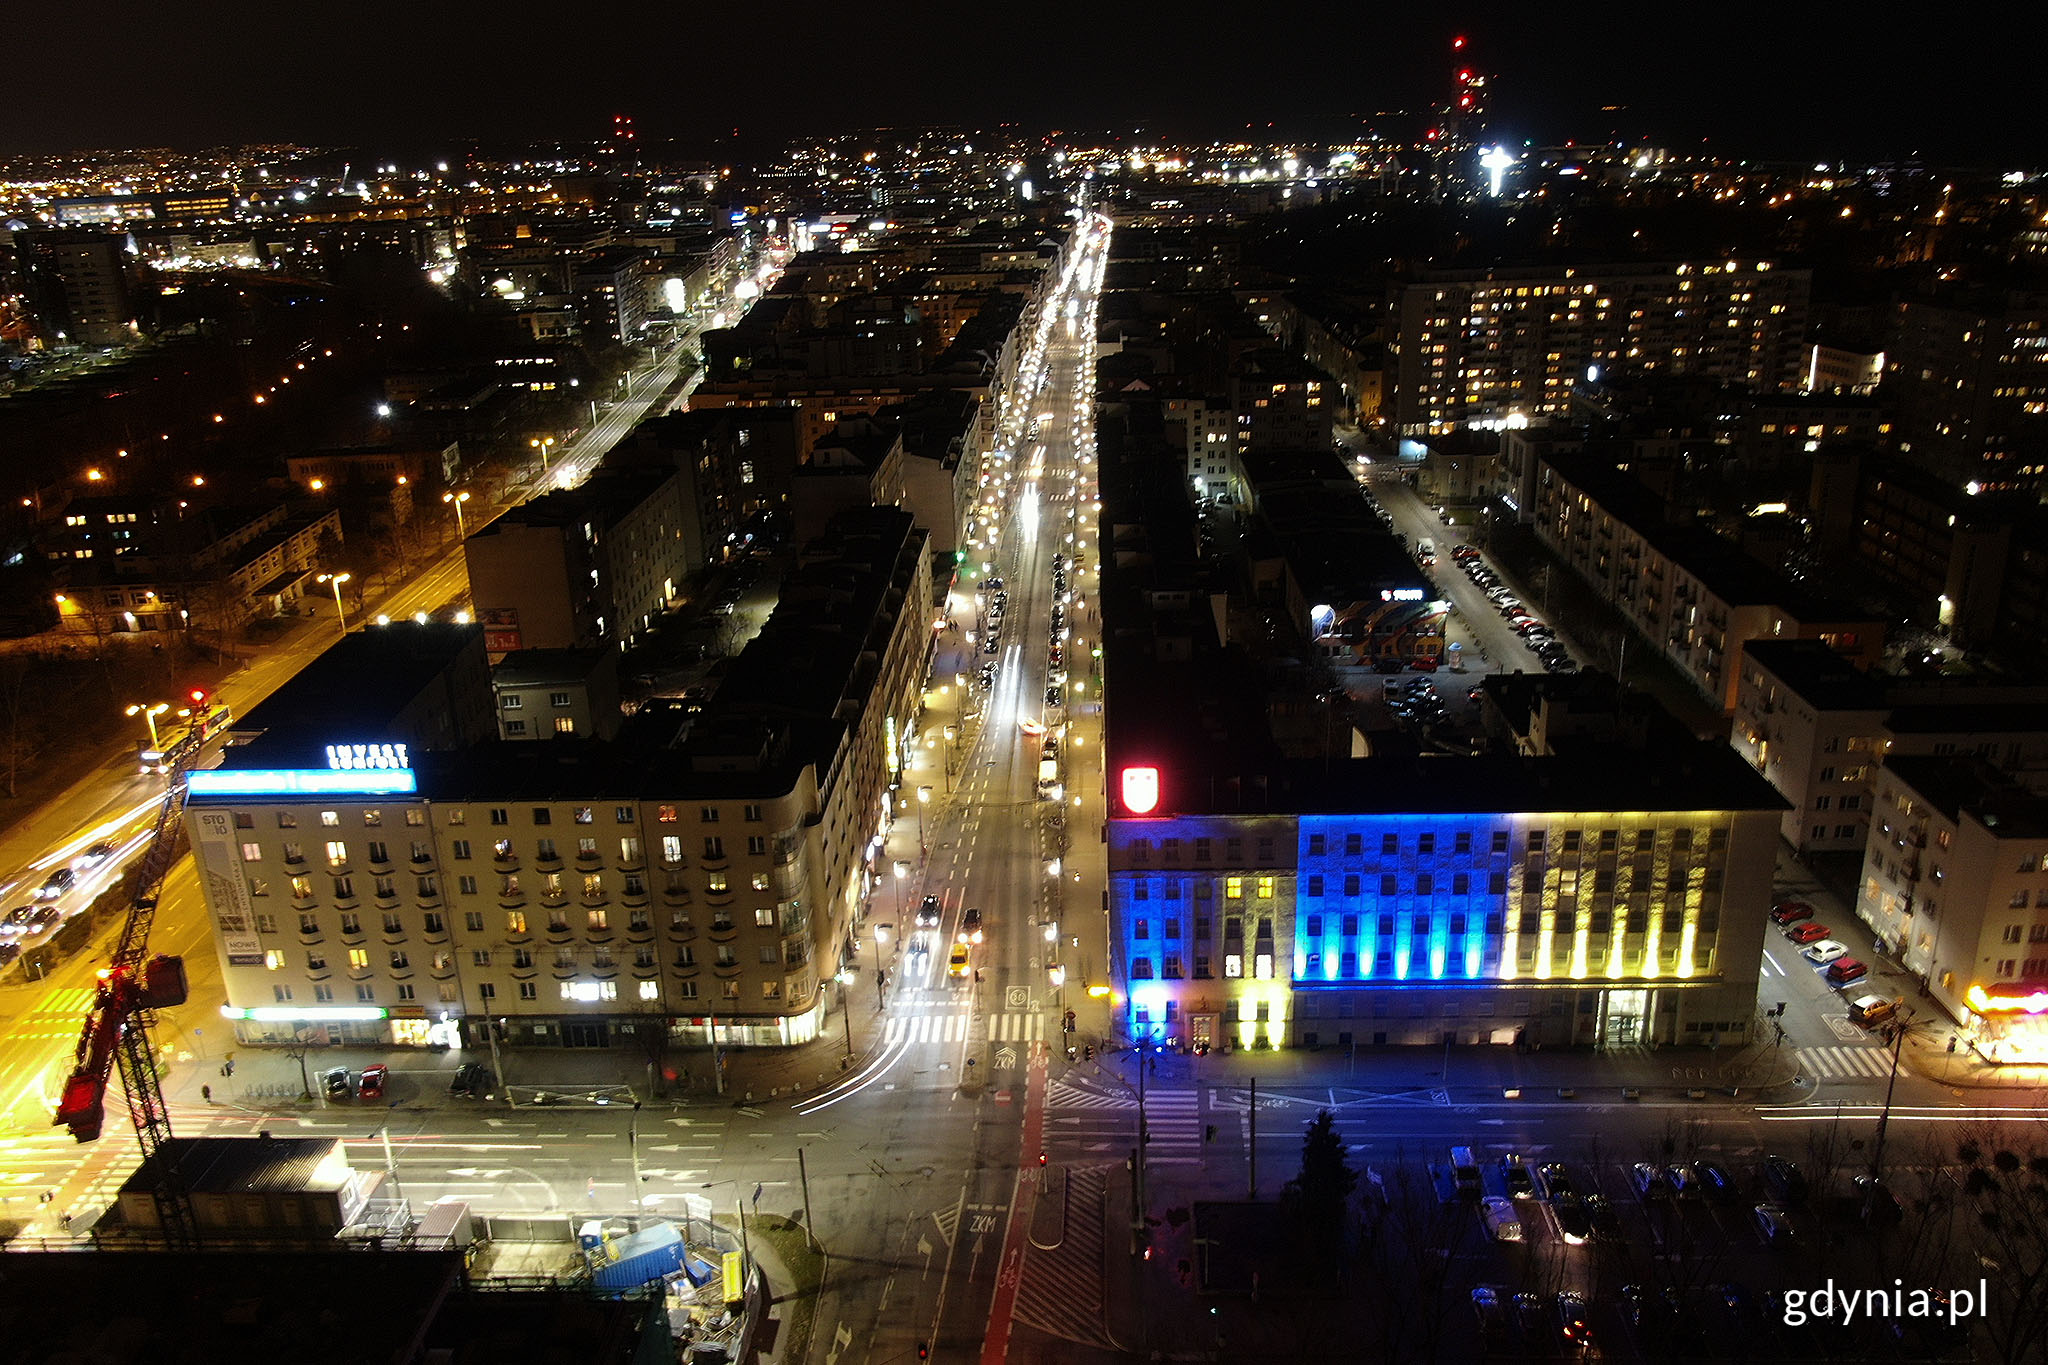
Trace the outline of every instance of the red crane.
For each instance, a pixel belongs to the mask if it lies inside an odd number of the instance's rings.
[[[185,776],[203,743],[196,731],[164,755],[169,767],[168,785],[143,856],[135,866],[127,916],[111,962],[98,973],[98,986],[76,1050],[74,1069],[64,1087],[52,1126],[66,1126],[80,1144],[101,1136],[110,1073],[118,1068],[163,1232],[174,1245],[195,1246],[199,1240],[191,1200],[167,1147],[173,1133],[149,1033],[156,1010],[184,1003],[189,989],[182,957],[148,954],[149,937],[162,884],[182,850],[181,816],[186,787]]]

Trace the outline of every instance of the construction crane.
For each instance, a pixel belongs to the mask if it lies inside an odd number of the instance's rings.
[[[163,1233],[175,1247],[197,1246],[197,1226],[190,1198],[168,1147],[173,1134],[149,1032],[157,1010],[183,1004],[189,991],[183,957],[147,953],[150,935],[163,881],[182,850],[180,821],[186,788],[186,773],[198,756],[204,740],[196,729],[164,755],[170,775],[146,850],[135,867],[126,919],[111,962],[99,971],[97,988],[76,1049],[74,1069],[64,1087],[52,1126],[67,1126],[78,1143],[91,1142],[101,1135],[110,1072],[118,1068],[141,1151],[143,1173],[154,1196]]]

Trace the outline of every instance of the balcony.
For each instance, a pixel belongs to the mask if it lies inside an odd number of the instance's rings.
[[[729,980],[737,978],[744,969],[744,964],[736,961],[730,963],[722,962],[713,962],[714,975],[723,980]]]

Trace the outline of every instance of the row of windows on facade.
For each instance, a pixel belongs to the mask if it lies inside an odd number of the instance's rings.
[[[585,1005],[594,1001],[616,1001],[619,997],[618,982],[575,983],[558,983],[561,1001]],[[636,983],[636,997],[643,1002],[660,1001],[663,990],[658,982],[644,981]],[[673,1000],[684,1001],[698,999],[696,982],[671,983],[668,991]],[[374,983],[357,983],[353,988],[355,1001],[365,1004],[377,1004],[378,989]],[[516,997],[523,1002],[534,1002],[540,999],[539,982],[516,982]],[[313,1003],[332,1003],[337,999],[334,986],[316,983],[310,987]],[[418,1001],[415,985],[398,982],[392,996],[400,1004]],[[282,1005],[296,1002],[297,987],[279,984],[273,986],[273,999]],[[437,999],[444,1004],[459,1003],[459,993],[451,982],[437,984]],[[497,993],[495,983],[478,983],[479,999],[487,1003],[496,1001]],[[720,982],[722,999],[738,1001],[740,982]],[[779,983],[766,983],[775,993],[764,993],[764,999],[780,999]]]
[[[1649,894],[1654,888],[1647,876],[1622,875],[1635,869],[1595,868],[1585,877],[1578,868],[1555,869],[1557,896],[1571,899],[1587,888],[1596,894]],[[1443,879],[1432,873],[1417,873],[1406,885],[1408,893],[1425,897],[1442,893],[1465,895],[1474,893],[1472,875],[1461,871]],[[1695,872],[1700,875],[1700,890],[1711,895],[1722,890],[1722,874],[1719,870],[1675,867],[1668,870],[1663,880],[1666,894],[1685,893]],[[1277,888],[1275,877],[1228,877],[1223,880],[1224,900],[1243,899],[1247,881],[1254,881],[1259,899],[1274,900]],[[1523,867],[1519,889],[1528,894],[1544,890],[1545,870],[1534,864]],[[1303,896],[1320,897],[1328,894],[1326,878],[1318,873],[1300,879]],[[1377,879],[1379,896],[1404,895],[1402,878],[1388,872]],[[1505,895],[1509,889],[1509,874],[1503,871],[1486,874],[1486,895]],[[1363,894],[1364,881],[1360,873],[1343,876],[1341,895],[1355,897]],[[1130,882],[1132,902],[1151,900],[1151,886],[1144,878]],[[1182,884],[1175,879],[1163,883],[1165,900],[1181,900]],[[1195,899],[1211,899],[1212,887],[1208,881],[1196,881],[1193,888]]]
[[[629,866],[643,862],[643,846],[640,838],[629,836],[619,839],[619,862]],[[685,857],[681,836],[661,836],[661,860],[667,865],[681,865]],[[323,850],[330,867],[345,867],[351,859],[347,840],[327,840]],[[557,843],[552,837],[536,838],[532,851],[536,861],[559,861],[561,856]],[[391,863],[389,842],[369,839],[364,850],[369,864]],[[601,856],[597,838],[585,836],[577,838],[575,856],[584,861]],[[726,856],[721,835],[703,837],[703,858],[717,862]],[[492,841],[492,857],[503,861],[518,857],[517,847],[509,837]],[[284,841],[281,846],[281,859],[288,864],[305,862],[304,846],[296,841]],[[409,859],[414,863],[431,863],[435,857],[430,843],[412,840]],[[449,840],[450,856],[459,862],[473,858],[473,846],[468,839]],[[263,862],[263,845],[247,840],[240,845],[244,864]],[[747,836],[746,849],[749,856],[764,856],[770,851],[767,836]]]
[[[470,966],[487,969],[507,959],[514,970],[534,969],[537,959],[533,951],[522,947],[508,950],[478,949],[469,950]],[[761,966],[797,968],[805,964],[801,961],[789,962],[775,945],[762,945],[756,955]],[[344,955],[348,970],[355,974],[372,970],[370,949],[349,947]],[[593,971],[615,970],[618,958],[608,946],[591,948],[588,964]],[[551,966],[558,970],[572,970],[578,967],[582,955],[575,949],[564,946],[553,951]],[[430,970],[437,972],[453,971],[458,955],[452,950],[434,950],[427,959]],[[328,954],[324,948],[310,948],[305,954],[305,971],[316,974],[330,970]],[[723,943],[714,947],[712,965],[729,968],[741,965],[736,947]],[[698,965],[694,948],[685,944],[674,949],[671,966],[678,970],[695,969]],[[409,951],[395,947],[387,950],[388,968],[394,972],[413,970]],[[651,946],[642,945],[633,949],[633,967],[644,970],[657,967],[656,951]],[[284,970],[290,965],[286,950],[274,949],[265,952],[263,964],[270,972]]]
[[[1370,976],[1393,977],[1404,975],[1398,964],[1400,954],[1394,948],[1381,948],[1371,954],[1349,949],[1336,954],[1336,977],[1365,979],[1360,966],[1371,958]],[[1440,975],[1477,979],[1489,976],[1489,963],[1499,966],[1499,944],[1490,944],[1483,956],[1473,957],[1462,947],[1443,946]],[[1182,954],[1164,953],[1156,964],[1151,955],[1132,956],[1129,975],[1132,980],[1149,980],[1156,979],[1172,980],[1189,979]],[[1550,957],[1552,967],[1563,971],[1578,953],[1566,930],[1559,929]],[[1676,970],[1679,964],[1678,929],[1653,955],[1660,970]],[[1306,952],[1300,980],[1325,981],[1324,953]],[[1245,976],[1243,953],[1224,953],[1222,978],[1239,980]],[[1252,979],[1273,980],[1273,954],[1252,954]],[[1215,980],[1211,955],[1194,953],[1192,980]],[[1699,971],[1711,970],[1711,948],[1703,942],[1696,944],[1691,963]],[[1517,976],[1535,969],[1536,949],[1525,947],[1516,953]],[[1627,964],[1604,947],[1598,950],[1609,971],[1624,972]],[[1435,957],[1437,949],[1417,946],[1410,961],[1423,956]],[[1649,959],[1639,944],[1633,956],[1639,966],[1646,965]]]
[[[419,828],[427,823],[426,807],[417,805],[403,807],[403,823]],[[466,826],[467,809],[451,805],[442,809],[443,823],[450,826]],[[360,807],[361,823],[366,827],[379,827],[385,822],[382,807]],[[554,808],[547,806],[530,807],[530,822],[538,827],[552,825]],[[596,824],[594,806],[570,807],[571,822],[580,825]],[[656,823],[667,824],[680,822],[680,807],[666,804],[656,806]],[[614,806],[614,822],[623,826],[636,823],[637,809],[629,805]],[[510,807],[487,808],[489,824],[496,826],[511,825]],[[280,809],[275,812],[277,828],[297,828],[297,811]],[[699,823],[721,823],[721,806],[703,806],[699,808]],[[763,819],[762,806],[747,802],[740,807],[742,821],[757,822]],[[343,820],[339,810],[320,810],[318,820],[324,827],[339,827]],[[233,813],[236,828],[254,829],[255,812],[239,811]]]
[[[509,692],[502,695],[500,703],[503,710],[522,710],[526,702],[523,693]],[[572,695],[568,692],[556,691],[549,693],[549,705],[558,708],[566,708],[572,706]]]
[[[1590,851],[1609,853],[1620,851],[1623,831],[1611,828],[1594,831],[1574,829],[1557,831],[1556,850],[1567,853]],[[1380,855],[1397,856],[1408,850],[1425,857],[1438,853],[1442,835],[1426,831],[1415,834],[1412,845],[1405,845],[1401,834],[1389,832],[1378,837]],[[1324,833],[1307,834],[1305,856],[1326,856],[1336,851],[1333,839]],[[1635,830],[1632,851],[1640,853],[1655,852],[1661,831],[1648,827]],[[1456,855],[1475,853],[1474,831],[1460,830],[1450,835],[1448,850]],[[1525,852],[1542,853],[1551,849],[1550,830],[1528,830],[1524,842]],[[1363,856],[1368,836],[1362,831],[1343,834],[1342,852],[1347,856]],[[1669,847],[1676,852],[1694,847],[1694,831],[1687,826],[1669,830]],[[1489,831],[1489,854],[1510,853],[1511,831],[1505,830]],[[1212,861],[1214,841],[1205,835],[1192,838],[1193,861]],[[1256,856],[1260,862],[1272,861],[1276,840],[1271,836],[1258,836],[1255,841]],[[1183,840],[1169,836],[1158,843],[1163,861],[1177,861]],[[1716,827],[1708,831],[1707,848],[1718,851],[1726,846],[1727,829]],[[1237,861],[1242,858],[1242,838],[1226,837],[1224,860]],[[1136,838],[1126,845],[1136,858],[1143,859],[1152,847],[1150,839]]]
[[[512,938],[525,937],[530,933],[530,922],[525,910],[505,911],[505,933]],[[708,927],[715,933],[737,929],[739,922],[729,906],[712,909]],[[610,932],[611,912],[603,907],[584,910],[585,925],[592,932]],[[339,914],[339,932],[344,939],[363,936],[363,920],[359,914],[344,911]],[[319,915],[304,911],[298,915],[298,933],[305,938],[318,938],[324,933]],[[752,910],[753,924],[758,928],[775,928],[785,920],[774,907],[762,906]],[[422,930],[429,938],[447,933],[447,920],[440,912],[429,911],[422,914]],[[628,912],[627,931],[634,933],[652,933],[652,917],[647,910],[635,909]],[[546,931],[556,934],[570,932],[570,915],[566,909],[549,910]],[[385,913],[381,920],[383,935],[402,938],[407,932],[403,917],[395,913]],[[677,907],[669,913],[668,926],[672,931],[689,931],[694,924],[689,910]],[[480,911],[466,911],[463,916],[466,933],[486,933],[486,914]],[[277,934],[278,924],[275,914],[259,913],[254,917],[259,934]],[[790,902],[786,934],[802,932],[800,902]]]

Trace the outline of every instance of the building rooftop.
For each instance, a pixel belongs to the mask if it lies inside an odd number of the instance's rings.
[[[2048,797],[2038,796],[2016,785],[2008,777],[1973,757],[1894,755],[1886,759],[1884,767],[1954,823],[1970,816],[2000,839],[2048,839]]]
[[[164,1148],[176,1164],[188,1189],[194,1193],[217,1194],[291,1192],[312,1189],[337,1189],[346,1183],[347,1166],[339,1138],[275,1137],[265,1133],[259,1136],[170,1138]],[[151,1178],[139,1166],[122,1185],[123,1194],[150,1190]],[[338,1168],[342,1179],[333,1178]]]
[[[1745,643],[1745,658],[1766,670],[1813,708],[1826,711],[1881,710],[1888,704],[1885,683],[1849,663],[1823,641],[1810,639],[1761,639]]]
[[[554,682],[571,682],[586,680],[613,651],[600,649],[528,649],[507,654],[492,670],[493,682],[514,686],[537,685]]]
[[[379,735],[407,705],[440,678],[465,650],[476,648],[483,638],[481,625],[395,621],[386,625],[350,632],[233,725],[234,734],[245,743],[269,732],[277,736],[314,732],[331,736]],[[239,767],[240,748],[229,748],[225,759]]]

